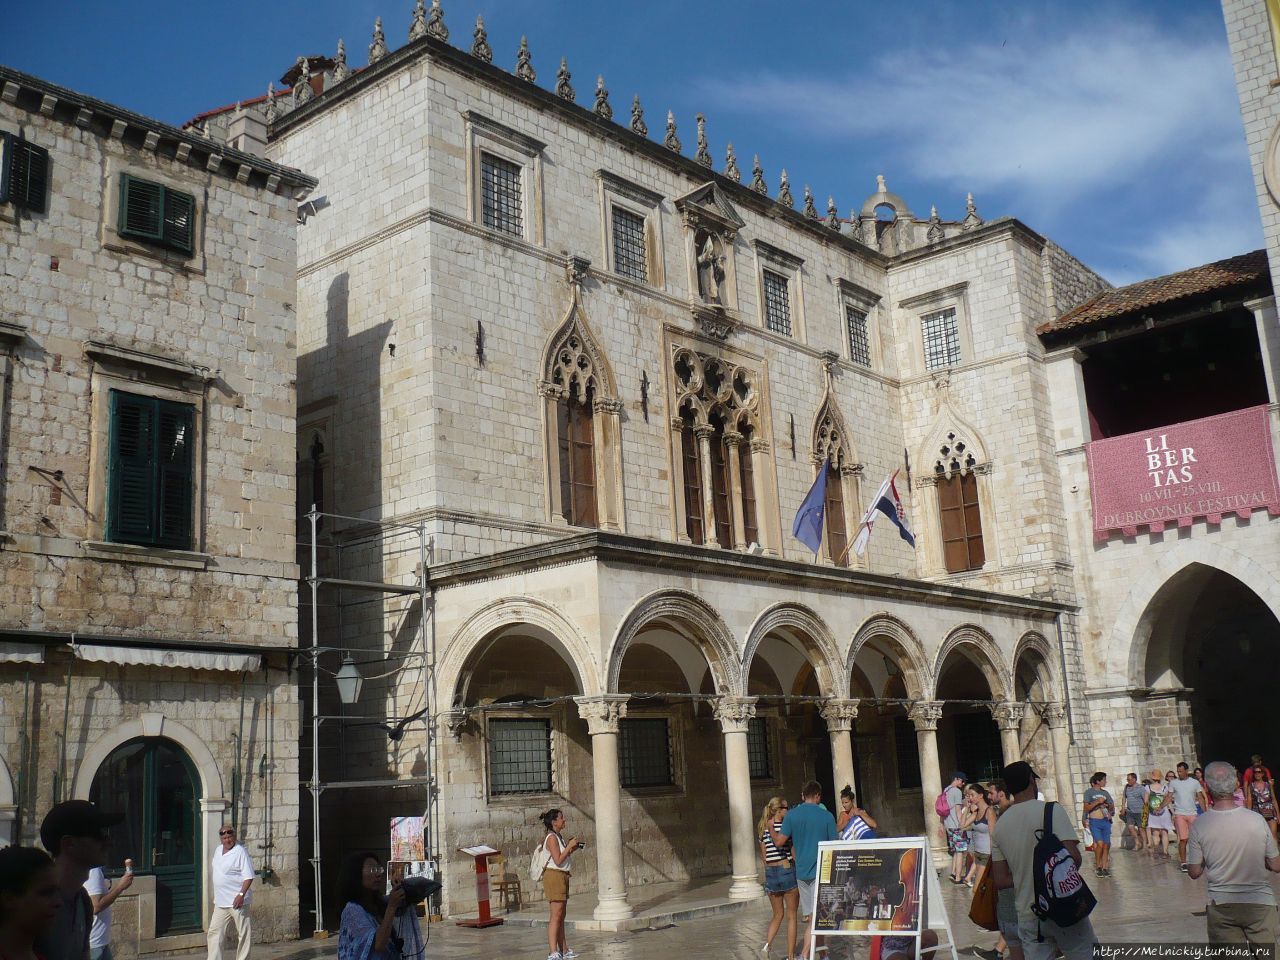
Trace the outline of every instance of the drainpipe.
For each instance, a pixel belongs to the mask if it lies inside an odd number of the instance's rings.
[[[1064,645],[1064,633],[1062,623],[1063,612],[1058,612],[1055,616],[1055,624],[1057,633],[1063,688],[1064,703],[1068,726],[1069,740],[1073,745],[1075,741],[1074,730],[1073,713],[1071,705],[1071,699]]]
[[[234,734],[236,750],[232,778],[232,827],[237,830],[239,836],[239,798],[242,774],[241,763],[241,758],[243,743],[246,673],[242,671],[238,732]]]

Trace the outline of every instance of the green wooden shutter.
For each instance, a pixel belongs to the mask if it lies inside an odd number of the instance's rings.
[[[157,472],[157,545],[177,549],[190,549],[192,540],[194,407],[159,400],[156,456]]]
[[[3,167],[0,171],[0,201],[37,212],[45,212],[49,181],[50,161],[48,150],[6,133],[3,137]]]
[[[108,540],[119,542],[149,544],[155,539],[154,521],[155,481],[154,444],[157,400],[116,391],[111,391]]]
[[[121,174],[120,205],[117,231],[121,236],[150,240],[162,240],[164,235],[163,206],[164,189],[160,184],[138,179],[127,174]]]
[[[164,243],[174,248],[190,254],[193,250],[195,199],[191,195],[170,190],[166,188],[163,192]]]

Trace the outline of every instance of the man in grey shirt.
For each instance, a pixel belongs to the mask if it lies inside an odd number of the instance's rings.
[[[1207,808],[1208,804],[1204,796],[1198,780],[1189,776],[1189,768],[1187,762],[1178,762],[1177,767],[1177,778],[1168,785],[1173,798],[1173,820],[1178,838],[1180,861],[1180,869],[1184,872],[1188,871],[1187,856],[1189,833],[1198,815],[1198,808]]]
[[[1229,763],[1212,762],[1205,768],[1205,780],[1214,804],[1192,827],[1188,844],[1188,874],[1193,880],[1208,873],[1207,940],[1211,943],[1246,943],[1273,947],[1278,939],[1277,903],[1266,872],[1280,873],[1280,851],[1264,819],[1254,811],[1235,807],[1234,796],[1238,781],[1236,770]]]
[[[960,816],[964,806],[964,796],[962,787],[966,779],[964,772],[955,771],[949,784],[943,792],[950,809],[948,814],[943,820],[943,825],[946,832],[948,850],[952,855],[951,881],[962,885],[967,869],[966,861],[968,856],[969,843],[968,832],[960,829]]]

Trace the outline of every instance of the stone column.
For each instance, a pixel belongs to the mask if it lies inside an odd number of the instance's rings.
[[[820,708],[821,715],[826,723],[831,741],[834,787],[837,798],[841,789],[847,783],[857,795],[858,786],[855,780],[855,771],[852,753],[851,734],[858,712],[859,701],[855,699],[834,699],[823,702]]]
[[[990,710],[999,729],[1004,762],[1005,766],[1021,759],[1020,731],[1025,705],[1015,702],[1004,702],[990,704]]]
[[[628,902],[625,881],[621,812],[621,796],[618,751],[618,721],[625,716],[628,697],[623,694],[575,698],[580,717],[587,721],[592,744],[596,856],[597,864],[598,903],[593,914],[594,919],[614,921],[631,917],[633,912]]]
[[[924,833],[935,856],[935,861],[945,854],[946,845],[941,832],[941,824],[934,809],[935,800],[942,790],[940,765],[936,735],[938,723],[942,715],[943,703],[939,701],[917,701],[910,709],[908,716],[916,728],[921,776],[924,819]]]
[[[1043,712],[1043,717],[1050,730],[1057,795],[1056,800],[1070,808],[1075,795],[1070,768],[1069,745],[1069,734],[1066,711],[1063,703],[1053,702],[1046,705]]]
[[[1280,401],[1280,327],[1277,323],[1277,311],[1275,297],[1269,297],[1245,303],[1245,307],[1254,314],[1265,379],[1271,404]]]
[[[729,894],[730,899],[749,899],[762,896],[763,889],[758,879],[754,811],[752,802],[747,742],[748,722],[754,717],[756,697],[722,697],[715,703],[715,715],[723,731],[729,812],[732,870],[732,882]]]

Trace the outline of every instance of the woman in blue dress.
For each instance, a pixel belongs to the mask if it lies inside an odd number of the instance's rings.
[[[342,913],[338,947],[338,960],[422,960],[423,947],[417,914],[412,905],[406,904],[404,890],[400,884],[395,885],[389,894],[384,895],[386,870],[382,862],[374,853],[361,853],[348,858],[340,875],[339,892],[344,905]]]

